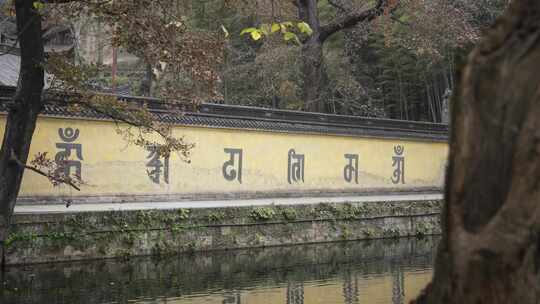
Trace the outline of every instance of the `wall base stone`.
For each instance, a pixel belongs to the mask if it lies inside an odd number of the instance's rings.
[[[6,242],[6,264],[24,264],[106,258],[127,258],[133,256],[156,255],[167,255],[183,252],[203,251],[274,246],[354,240],[436,235],[441,233],[440,220],[441,201],[410,201],[406,202],[354,202],[334,204],[325,203],[313,205],[239,207],[221,208],[123,211],[90,212],[53,214],[16,214],[11,227],[11,233]]]

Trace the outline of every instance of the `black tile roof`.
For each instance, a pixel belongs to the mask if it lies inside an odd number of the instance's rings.
[[[119,99],[135,103],[146,104],[152,113],[161,121],[174,124],[218,128],[224,128],[284,132],[306,133],[368,137],[376,137],[402,139],[414,139],[434,141],[448,141],[448,126],[443,124],[372,118],[292,111],[240,106],[205,103],[199,106],[197,111],[180,113],[168,110],[158,99],[127,96],[118,96]],[[88,109],[76,112],[69,112],[66,107],[51,103],[46,105],[43,114],[48,116],[75,117],[98,119],[108,119],[108,117]],[[6,112],[7,104],[14,92],[14,87],[0,87],[0,111]]]
[[[19,72],[20,58],[19,56],[7,53],[0,55],[0,85],[10,86],[11,85],[16,85],[18,80]],[[4,51],[4,49],[0,47],[0,52]]]

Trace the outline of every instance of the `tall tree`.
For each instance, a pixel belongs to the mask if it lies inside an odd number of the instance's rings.
[[[302,48],[302,55],[303,65],[302,69],[304,78],[303,95],[304,108],[309,111],[320,112],[325,112],[324,104],[320,97],[322,88],[324,83],[323,72],[323,45],[328,38],[339,31],[352,27],[362,22],[370,22],[399,3],[399,0],[377,0],[375,5],[368,9],[354,9],[338,17],[334,20],[326,24],[321,24],[319,17],[318,0],[296,0],[296,6],[298,7],[299,19],[309,24],[313,32],[303,43]]]
[[[485,36],[470,55],[467,63],[461,73],[462,78],[453,100],[450,148],[450,156],[445,195],[446,205],[443,217],[444,235],[439,247],[433,282],[418,299],[416,303],[540,303],[540,149],[540,75],[537,71],[540,63],[540,2],[536,0],[513,0],[505,14]]]
[[[62,176],[64,162],[49,160],[42,153],[29,163],[29,152],[39,113],[54,95],[44,91],[44,73],[45,68],[60,81],[52,83],[50,87],[60,89],[64,93],[74,93],[68,101],[64,98],[55,101],[73,111],[83,108],[91,109],[127,127],[119,129],[131,143],[140,146],[159,145],[158,154],[167,155],[176,151],[184,159],[188,158],[192,145],[179,138],[173,137],[171,126],[161,122],[144,107],[137,108],[127,103],[119,101],[113,96],[95,94],[90,83],[93,69],[83,66],[77,66],[63,57],[52,54],[45,56],[42,20],[61,19],[67,16],[77,16],[83,12],[89,12],[98,16],[108,23],[108,27],[115,30],[114,41],[116,45],[139,50],[147,62],[160,67],[163,74],[176,76],[183,73],[185,82],[198,83],[191,92],[184,86],[164,89],[161,95],[173,111],[185,107],[185,96],[194,96],[193,91],[206,92],[205,96],[214,96],[218,79],[214,66],[220,63],[221,41],[210,33],[197,34],[189,31],[183,19],[174,14],[177,1],[163,0],[120,0],[112,1],[90,0],[13,0],[21,61],[19,79],[15,95],[10,103],[0,155],[0,256],[4,257],[4,246],[25,169],[44,175],[55,185],[65,183],[78,189],[77,176]],[[160,140],[155,140],[152,135],[158,133]]]
[[[4,241],[7,235],[11,215],[13,211],[22,180],[25,165],[27,161],[32,138],[35,128],[38,115],[44,105],[42,99],[42,93],[44,85],[44,72],[42,64],[44,57],[44,47],[42,37],[41,17],[34,7],[32,0],[15,0],[15,6],[17,30],[19,40],[21,60],[20,74],[16,93],[9,111],[2,146],[0,150],[0,251],[2,258],[2,266],[4,255]]]

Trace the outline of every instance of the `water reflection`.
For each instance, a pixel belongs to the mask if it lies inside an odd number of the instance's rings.
[[[48,264],[9,268],[2,278],[3,285],[0,289],[0,303],[157,303],[262,304],[341,303],[345,304],[374,303],[406,303],[416,296],[430,279],[434,248],[439,239],[428,238],[421,240],[411,239],[352,242],[217,252],[164,258],[135,258],[126,262],[116,261],[99,261],[75,263]]]

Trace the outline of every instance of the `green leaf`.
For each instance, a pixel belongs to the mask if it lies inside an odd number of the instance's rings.
[[[271,33],[274,33],[280,30],[281,26],[280,28],[280,24],[274,23],[273,23],[271,27]]]
[[[292,22],[288,21],[286,22],[282,22],[281,25],[286,27],[289,26],[287,27],[292,27],[294,26]]]
[[[251,34],[252,39],[256,41],[260,39],[262,36],[260,32],[261,31],[255,30],[257,31],[253,31],[249,34]]]
[[[224,33],[226,39],[227,37],[228,39],[229,33],[225,26],[223,25],[221,25],[221,28]]]
[[[240,33],[240,35],[242,35],[248,33],[253,33],[255,31],[259,31],[256,28],[252,27],[251,28],[247,28],[242,30]]]
[[[263,23],[265,24],[261,24],[260,28],[260,32],[264,33],[263,34],[268,36],[270,34],[271,30],[271,26],[269,24]]]
[[[291,32],[286,32],[284,35],[284,40],[287,41],[293,40],[298,44],[300,44],[300,41],[295,33]]]
[[[313,31],[309,25],[305,22],[299,22],[297,25],[297,26],[300,31],[300,32],[304,33],[308,35],[312,35]]]
[[[42,2],[38,1],[34,1],[33,4],[34,9],[38,10],[39,11],[43,9],[44,8],[44,4]]]
[[[286,32],[284,35],[284,40],[287,41],[288,41],[294,38],[295,34],[291,32]]]

